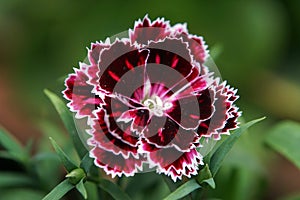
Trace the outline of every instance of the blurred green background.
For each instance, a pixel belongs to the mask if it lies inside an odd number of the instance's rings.
[[[91,42],[99,41],[133,27],[134,21],[148,13],[150,18],[165,17],[173,24],[187,22],[190,33],[203,36],[209,48],[221,47],[222,51],[214,60],[219,69],[224,80],[228,80],[229,84],[239,89],[240,98],[238,102],[246,121],[261,116],[267,116],[267,120],[262,124],[257,126],[246,139],[242,140],[228,161],[228,166],[240,166],[241,162],[237,164],[233,158],[246,158],[257,160],[252,172],[264,171],[258,174],[267,182],[259,181],[262,186],[257,183],[257,176],[253,177],[248,173],[239,172],[233,176],[241,177],[252,186],[247,185],[239,191],[264,188],[267,192],[262,195],[267,198],[277,197],[289,193],[300,192],[300,172],[288,161],[283,158],[274,156],[262,142],[264,136],[276,122],[287,119],[300,122],[300,1],[296,0],[213,1],[201,1],[197,0],[181,1],[168,0],[162,1],[105,1],[88,0],[84,1],[58,0],[47,1],[43,0],[0,0],[0,123],[24,142],[31,138],[40,138],[40,131],[37,119],[48,119],[57,116],[43,93],[43,88],[53,88],[58,90],[63,88],[61,78],[72,72],[72,68],[78,66],[78,62],[84,60]],[[221,187],[215,195],[224,196],[224,192]],[[226,184],[226,179],[221,179],[219,185]],[[248,144],[248,150],[242,141]],[[263,170],[257,170],[262,166]]]

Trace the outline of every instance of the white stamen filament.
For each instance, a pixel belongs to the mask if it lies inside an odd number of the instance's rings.
[[[143,103],[146,107],[148,107],[151,112],[155,115],[159,117],[162,117],[164,113],[164,111],[170,109],[172,107],[172,103],[168,102],[165,102],[165,103],[157,96],[153,97],[155,98],[150,99],[150,98],[145,100]]]

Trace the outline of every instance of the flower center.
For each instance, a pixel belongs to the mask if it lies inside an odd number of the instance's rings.
[[[159,117],[162,117],[165,111],[171,108],[172,107],[172,103],[168,102],[163,102],[160,97],[156,96],[153,98],[149,98],[144,100],[143,103],[153,114]]]

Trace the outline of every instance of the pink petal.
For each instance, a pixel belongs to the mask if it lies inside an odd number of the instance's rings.
[[[122,76],[131,70],[132,72],[136,68],[145,65],[146,59],[148,55],[148,51],[139,51],[136,47],[131,45],[128,40],[116,40],[109,49],[104,49],[101,54],[99,63],[100,71],[98,74],[100,86],[102,90],[105,90],[110,95],[119,81],[121,80]]]
[[[129,31],[129,35],[131,40],[132,45],[136,42],[139,44],[143,45],[147,45],[149,41],[157,41],[165,38],[170,35],[171,31],[170,33],[169,27],[170,29],[169,21],[165,21],[164,18],[159,18],[152,22],[151,21],[148,17],[147,15],[146,15],[143,20],[139,20],[135,22],[134,29]]]
[[[153,166],[157,166],[157,171],[158,173],[162,173],[171,177],[175,183],[178,179],[182,179],[182,175],[189,177],[189,178],[193,175],[197,175],[198,165],[203,164],[202,157],[197,151],[196,149],[191,149],[191,150],[187,152],[183,152],[179,151],[175,148],[160,148],[162,149],[148,147],[145,145],[144,149],[152,150],[148,153],[148,158],[150,162]]]
[[[237,124],[237,119],[240,115],[233,103],[237,98],[237,96],[235,96],[235,91],[226,87],[226,83],[219,84],[215,82],[216,95],[215,97],[216,99],[214,103],[215,111],[210,119],[207,120],[202,122],[199,126],[197,132],[200,136],[209,137],[211,137],[213,134],[215,139],[220,139],[220,134],[229,134],[229,132],[227,131],[237,128],[238,122]]]
[[[104,43],[102,42],[93,43],[92,42],[91,47],[88,52],[88,57],[91,64],[92,65],[98,65],[98,63],[100,56],[101,51],[103,51],[105,49],[109,48],[110,46],[109,40],[106,40],[108,41]]]
[[[75,69],[75,74],[70,74],[68,78],[67,78],[65,82],[66,88],[63,92],[65,98],[71,101],[68,105],[73,112],[77,112],[77,117],[81,118],[82,117],[89,116],[93,116],[92,112],[99,107],[99,105],[103,102],[101,98],[97,95],[92,94],[91,92],[93,88],[93,86],[88,83],[89,78],[85,72],[86,71]]]
[[[127,111],[128,107],[121,102],[117,99],[116,99],[106,96],[104,100],[105,103],[102,106],[103,110],[105,110],[105,115],[104,119],[109,132],[116,138],[121,140],[125,143],[129,144],[136,147],[138,142],[138,138],[136,134],[137,133],[132,132],[131,129],[130,123],[126,123],[117,120],[122,114],[123,113]]]
[[[192,146],[193,148],[193,143],[196,139],[197,138],[197,134],[192,130],[186,130],[182,128],[175,122],[172,119],[153,116],[147,127],[143,132],[144,138],[146,142],[160,148],[170,147],[174,147],[182,151],[188,151]]]
[[[145,160],[143,157],[137,158],[130,156],[128,158],[124,158],[120,153],[120,155],[116,155],[111,152],[105,150],[100,147],[94,147],[90,152],[90,156],[95,159],[95,165],[103,169],[107,174],[112,176],[113,178],[116,176],[122,177],[120,176],[124,175],[128,177],[128,176],[132,176],[140,170],[142,170],[142,165]]]
[[[191,51],[191,53],[196,61],[202,64],[205,62],[208,56],[208,52],[207,47],[204,42],[203,37],[201,37],[194,35],[189,34],[186,27],[186,24],[178,24],[172,27],[172,35],[177,38],[182,38],[184,42],[187,42]]]
[[[130,154],[134,156],[137,156],[137,140],[132,141],[131,138],[127,138],[124,140],[116,137],[110,132],[109,128],[109,124],[106,122],[105,117],[105,111],[101,108],[97,113],[97,117],[94,121],[93,129],[91,132],[92,138],[90,138],[89,143],[90,145],[95,146],[101,146],[102,149],[112,152],[117,155],[120,154],[127,158]],[[130,130],[126,130],[122,132],[130,132]],[[125,133],[122,135],[130,135]]]
[[[122,115],[118,118],[117,122],[122,121],[126,123],[131,123],[131,131],[133,132],[138,131],[138,133],[141,133],[145,128],[149,122],[150,120],[150,114],[148,109],[142,108],[135,108],[137,109],[133,109],[123,112]]]

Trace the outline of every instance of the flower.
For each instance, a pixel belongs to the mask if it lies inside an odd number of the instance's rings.
[[[142,170],[145,165],[155,169],[157,173],[162,173],[169,176],[175,181],[183,176],[190,177],[197,174],[198,166],[204,163],[202,155],[196,150],[206,144],[201,144],[200,139],[205,138],[220,139],[222,134],[229,134],[229,130],[237,129],[240,113],[234,103],[238,97],[235,90],[214,75],[205,64],[208,56],[208,51],[202,37],[189,34],[185,24],[170,25],[168,21],[159,18],[152,22],[146,14],[143,20],[138,20],[125,38],[116,38],[113,42],[108,39],[104,42],[93,43],[88,51],[88,63],[80,63],[80,69],[75,69],[75,73],[69,75],[65,82],[66,88],[63,92],[65,98],[69,101],[68,106],[72,112],[76,112],[75,119],[87,118],[89,138],[87,142],[90,147],[90,156],[94,158],[95,164],[113,177],[118,176],[131,176]]]

